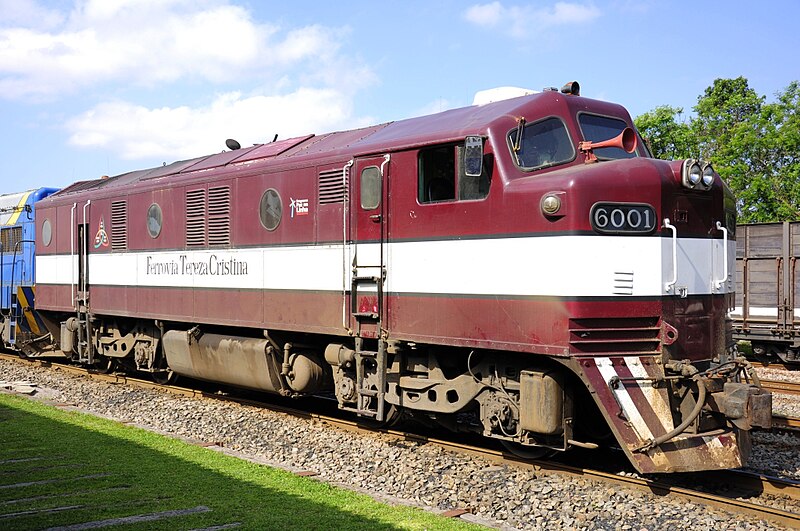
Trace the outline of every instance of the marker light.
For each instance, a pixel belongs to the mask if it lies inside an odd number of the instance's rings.
[[[557,195],[549,194],[543,197],[541,204],[541,207],[545,215],[554,215],[560,210],[561,206],[561,199]]]

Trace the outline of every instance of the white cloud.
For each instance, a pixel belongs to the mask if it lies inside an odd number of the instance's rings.
[[[477,5],[471,6],[466,12],[465,17],[468,21],[477,25],[490,27],[498,25],[502,18],[505,10],[500,2],[496,1],[489,4]]]
[[[257,96],[243,97],[238,91],[219,95],[207,106],[198,108],[182,107],[149,108],[125,102],[113,102],[103,103],[68,121],[67,128],[70,133],[70,143],[76,146],[111,149],[126,159],[160,157],[167,161],[194,157],[221,151],[226,138],[236,138],[243,146],[271,141],[274,135],[284,138],[345,128],[367,125],[368,119],[354,120],[349,98],[334,89],[314,89],[304,88],[282,96]]]
[[[498,1],[490,3],[474,5],[468,8],[463,17],[470,23],[487,28],[498,29],[517,39],[531,39],[536,37],[539,32],[561,26],[587,23],[601,16],[602,12],[591,3],[584,4],[567,2],[557,2],[549,7],[519,6],[511,6],[507,7]]]
[[[40,8],[30,0],[26,0],[25,7],[11,20],[19,25],[0,24],[0,97],[15,99],[53,99],[85,88],[120,82],[130,86],[152,87],[185,79],[216,83],[280,76],[293,69],[314,70],[316,66],[324,66],[324,59],[336,58],[339,49],[337,35],[341,30],[317,26],[285,29],[276,25],[255,21],[245,8],[220,2],[177,0],[78,0],[74,9],[59,20],[55,19],[46,28],[24,23]]]
[[[346,42],[349,29],[323,26],[287,27],[254,18],[250,11],[227,0],[76,0],[70,11],[46,11],[32,0],[22,0],[13,17],[0,14],[0,97],[27,102],[56,102],[72,117],[61,121],[73,147],[102,150],[126,159],[161,158],[167,161],[221,151],[225,138],[235,138],[245,145],[271,140],[275,133],[285,137],[367,125],[367,121],[353,116],[353,102],[357,91],[377,80],[371,68],[341,52],[341,43]],[[76,115],[70,110],[75,95],[93,98],[92,108]],[[141,103],[145,97],[151,102],[163,93],[164,101],[192,102],[161,107]],[[36,15],[52,15],[46,25],[32,23]]]

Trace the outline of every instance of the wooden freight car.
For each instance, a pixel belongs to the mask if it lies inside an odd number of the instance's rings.
[[[736,270],[737,278],[735,307],[732,313],[734,338],[751,342],[754,356],[762,361],[780,362],[800,369],[800,282],[797,259],[800,255],[800,222],[783,222],[781,223],[747,224],[737,226],[737,247]]]

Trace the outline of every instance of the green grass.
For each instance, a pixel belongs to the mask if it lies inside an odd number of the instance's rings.
[[[414,508],[383,505],[368,497],[283,471],[237,459],[214,451],[89,415],[65,411],[12,395],[0,394],[0,529],[33,530],[129,516],[206,507],[208,511],[125,525],[125,529],[167,530],[204,528],[239,522],[237,529],[387,529],[462,529],[475,528],[463,521],[443,518]]]
[[[752,345],[750,341],[738,341],[737,344],[738,351],[743,355],[748,356],[752,356],[753,352]]]

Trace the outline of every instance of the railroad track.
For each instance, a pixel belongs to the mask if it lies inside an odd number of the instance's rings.
[[[747,501],[743,498],[763,494],[787,497],[800,503],[800,481],[769,477],[738,470],[707,472],[701,474],[703,482],[738,487],[736,494],[722,495],[679,485],[670,478],[651,479],[632,475],[624,475],[552,462],[535,460],[523,460],[506,452],[390,429],[376,429],[363,426],[351,420],[308,412],[264,402],[217,394],[195,389],[169,385],[162,385],[149,381],[117,374],[105,374],[70,365],[34,360],[27,360],[0,352],[0,358],[46,366],[52,366],[69,373],[85,376],[102,381],[164,391],[184,396],[229,401],[266,408],[301,418],[311,419],[342,429],[367,434],[380,433],[400,439],[435,445],[451,451],[478,456],[496,463],[540,471],[564,474],[627,487],[661,496],[670,496],[705,505],[774,522],[792,528],[800,528],[800,513],[794,513]],[[794,422],[800,427],[799,419],[785,419]],[[304,471],[302,475],[312,475],[314,471]]]
[[[773,428],[794,431],[800,431],[800,419],[794,417],[790,417],[781,415],[773,415],[772,422]]]
[[[761,383],[764,388],[774,393],[777,393],[793,395],[800,395],[800,383],[783,381],[765,380],[761,379]]]
[[[778,370],[790,372],[795,372],[782,363],[773,363],[753,361],[751,360],[752,365],[757,368],[761,368],[774,370]]]

